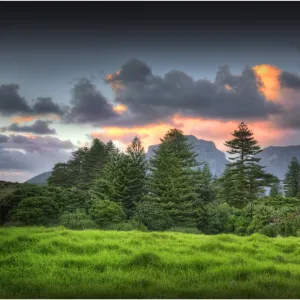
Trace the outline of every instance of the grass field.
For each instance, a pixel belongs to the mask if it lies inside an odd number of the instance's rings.
[[[270,238],[259,235],[240,237],[229,235],[208,236],[178,233],[159,233],[99,231],[95,230],[79,231],[72,231],[61,228],[0,228],[0,298],[300,298],[300,251],[299,238]]]

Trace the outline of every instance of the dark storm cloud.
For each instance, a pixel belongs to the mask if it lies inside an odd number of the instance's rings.
[[[194,80],[192,77],[181,71],[175,70],[169,72],[163,77],[154,75],[146,64],[135,59],[124,64],[119,71],[114,74],[107,76],[106,82],[110,84],[116,90],[116,96],[115,101],[128,106],[128,111],[110,124],[127,126],[130,125],[142,125],[150,122],[165,121],[175,114],[179,114],[187,116],[228,119],[266,119],[269,114],[276,114],[281,112],[282,108],[277,104],[266,101],[265,97],[257,90],[261,84],[250,67],[245,67],[241,75],[233,75],[227,66],[221,67],[218,69],[214,83],[205,79]]]
[[[32,125],[28,125],[20,126],[19,124],[15,123],[14,123],[7,127],[3,127],[1,130],[4,132],[5,131],[20,132],[24,132],[36,134],[56,134],[56,130],[54,129],[49,128],[49,124],[53,122],[48,122],[41,120],[36,120]]]
[[[64,119],[66,123],[99,123],[104,120],[111,119],[117,116],[113,109],[112,105],[108,103],[107,99],[97,90],[95,85],[89,80],[84,77],[77,82],[72,90],[72,95],[70,111],[66,114]]]
[[[21,97],[19,93],[20,89],[20,86],[16,84],[4,84],[0,86],[0,115],[4,116],[21,115],[43,115],[52,114],[61,115],[65,112],[60,108],[58,104],[54,103],[52,99],[48,97],[39,97],[34,101],[31,107],[25,98]]]
[[[0,113],[4,116],[10,116],[16,114],[20,114],[29,113],[32,111],[31,110],[28,104],[25,99],[20,96],[19,93],[20,88],[19,85],[15,84],[2,84],[4,85],[0,85]]]
[[[33,105],[32,110],[37,114],[50,114],[63,115],[63,112],[59,105],[53,102],[53,100],[49,97],[41,97],[37,98]]]
[[[279,77],[280,82],[282,87],[284,87],[294,89],[300,89],[300,76],[297,74],[286,71],[282,71]]]
[[[16,170],[32,172],[32,171],[41,172],[51,170],[55,163],[67,161],[70,156],[70,151],[76,147],[69,141],[63,141],[53,137],[40,137],[30,138],[19,135],[10,135],[3,139],[3,135],[0,135],[0,170]]]

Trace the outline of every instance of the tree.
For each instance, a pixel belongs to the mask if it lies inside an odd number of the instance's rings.
[[[91,188],[95,179],[101,178],[103,174],[104,167],[108,160],[108,153],[106,145],[98,139],[94,139],[90,148],[87,152],[85,156],[85,160],[83,168],[82,188],[87,189]]]
[[[66,163],[57,163],[52,170],[52,172],[48,179],[47,178],[47,182],[49,185],[65,187],[69,187],[71,186],[70,182],[69,169],[69,165]]]
[[[122,222],[125,218],[125,214],[121,206],[114,202],[107,200],[100,200],[95,202],[92,206],[89,211],[89,214],[92,218],[99,226],[103,227]]]
[[[215,200],[216,196],[215,181],[210,170],[210,168],[207,162],[203,166],[202,170],[199,170],[199,177],[198,190],[197,190],[200,196],[200,197],[204,202],[205,203],[209,203]]]
[[[112,152],[108,161],[104,168],[102,176],[94,181],[90,191],[90,194],[93,199],[114,201],[121,205],[121,202],[119,196],[120,190],[125,188],[124,184],[124,180],[119,180],[124,177],[125,161],[125,155],[118,150],[117,151]]]
[[[126,151],[126,155],[124,161],[123,178],[120,176],[120,180],[124,182],[126,188],[120,193],[120,201],[123,205],[128,217],[131,217],[134,212],[135,208],[138,203],[142,202],[145,196],[146,192],[147,170],[147,164],[145,152],[140,140],[138,137],[135,137],[132,142],[128,147]]]
[[[150,160],[149,194],[147,198],[161,206],[172,218],[175,226],[184,226],[188,227],[195,226],[198,216],[199,196],[196,191],[196,185],[198,177],[195,169],[198,165],[196,158],[197,154],[193,152],[192,147],[188,142],[182,131],[175,129],[171,129],[166,134],[162,140],[158,149],[154,151],[154,155]]]
[[[281,196],[282,194],[282,186],[280,180],[277,178],[273,184],[272,184],[269,195],[272,197]]]
[[[84,170],[86,157],[89,150],[87,147],[82,147],[72,153],[71,158],[68,162],[68,173],[69,181],[73,187],[82,187],[84,175]]]
[[[237,207],[243,207],[250,201],[264,193],[264,187],[269,186],[274,182],[274,176],[265,172],[264,167],[259,165],[260,158],[256,157],[262,150],[257,141],[254,139],[253,134],[243,122],[241,123],[232,135],[233,139],[225,142],[225,146],[230,148],[228,152],[231,163],[229,163],[225,181],[227,185],[229,183],[231,190],[229,194],[231,198],[229,200],[231,204]]]
[[[284,187],[285,195],[288,197],[295,197],[299,196],[300,190],[300,166],[299,162],[296,157],[293,157],[288,167],[288,170],[285,175],[284,183]]]

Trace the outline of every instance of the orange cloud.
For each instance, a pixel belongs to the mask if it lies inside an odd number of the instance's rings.
[[[19,116],[11,118],[10,119],[11,122],[20,124],[23,123],[31,122],[31,121],[39,119],[44,119],[59,120],[60,118],[59,116],[55,115],[33,115],[31,116]]]
[[[261,81],[263,85],[260,89],[260,92],[265,95],[266,99],[271,101],[275,101],[279,99],[280,95],[280,83],[278,78],[281,72],[281,70],[277,67],[270,65],[266,64],[262,64],[260,65],[254,66],[253,69],[254,70]]]
[[[116,105],[113,109],[116,113],[121,114],[128,110],[127,106],[120,104]]]
[[[120,75],[120,70],[118,70],[114,73],[106,75],[106,80],[110,85],[112,89],[116,92],[124,88],[124,86],[117,78],[118,75]]]
[[[239,125],[240,121],[228,121],[214,120],[199,118],[184,117],[177,115],[172,118],[172,123],[158,124],[151,124],[141,127],[137,126],[128,128],[110,127],[104,127],[101,132],[92,132],[91,135],[94,138],[98,138],[104,141],[112,140],[120,145],[123,150],[126,147],[136,135],[140,137],[144,146],[146,151],[150,145],[152,145],[160,143],[160,138],[162,138],[168,130],[175,127],[182,130],[187,135],[193,135],[200,139],[211,141],[213,141],[218,149],[225,152],[227,150],[224,144],[225,141],[232,138],[231,134]],[[258,122],[255,121],[246,123],[253,132],[255,137],[261,146],[265,147],[271,144],[274,145],[279,145],[282,138],[291,133],[291,132],[277,128],[272,125],[271,121],[266,122],[262,121]]]
[[[232,89],[232,87],[230,85],[226,84],[225,87],[226,90],[231,91]]]

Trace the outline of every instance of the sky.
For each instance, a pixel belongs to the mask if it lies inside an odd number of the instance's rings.
[[[201,139],[214,141],[218,149],[225,151],[224,141],[230,138],[230,134],[242,120],[249,126],[262,147],[275,146],[300,145],[300,24],[295,3],[276,2],[263,4],[259,2],[238,3],[234,2],[92,2],[84,3],[40,2],[24,3],[2,2],[0,6],[0,180],[22,182],[40,173],[51,170],[55,163],[67,161],[73,151],[97,138],[105,142],[112,140],[123,150],[135,136],[140,136],[146,151],[149,145],[158,143],[169,128],[178,128]]]

